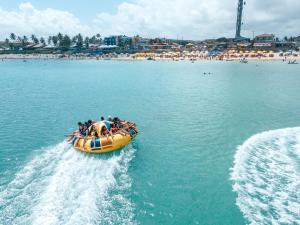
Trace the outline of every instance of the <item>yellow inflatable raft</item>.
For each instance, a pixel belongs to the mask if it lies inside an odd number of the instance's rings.
[[[128,127],[125,129],[120,129],[119,131],[105,135],[100,135],[103,126],[106,126],[104,122],[97,122],[91,126],[88,130],[90,135],[84,137],[78,134],[78,132],[73,132],[76,134],[68,140],[74,147],[76,149],[82,152],[91,153],[105,153],[115,151],[124,147],[130,143],[133,138],[137,135],[137,131],[135,127],[133,128]],[[95,133],[100,134],[95,137]]]

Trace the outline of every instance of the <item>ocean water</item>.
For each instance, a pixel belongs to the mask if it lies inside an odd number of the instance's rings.
[[[279,62],[251,62],[247,64],[231,62],[205,61],[201,62],[103,61],[52,61],[44,60],[12,61],[6,60],[0,62],[0,225],[17,224],[73,224],[224,224],[300,224],[300,67]],[[103,155],[87,155],[76,151],[64,141],[64,136],[76,128],[76,122],[99,118],[103,115],[117,116],[136,122],[140,131],[139,135],[131,144],[120,151]]]

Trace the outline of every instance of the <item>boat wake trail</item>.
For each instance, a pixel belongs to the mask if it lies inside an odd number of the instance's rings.
[[[135,151],[130,145],[119,153],[112,156],[96,156],[86,155],[73,150],[66,142],[64,142],[49,148],[26,164],[24,168],[17,173],[13,181],[7,185],[0,187],[0,224],[56,224],[68,224],[72,225],[81,224],[135,224],[134,217],[134,208],[133,203],[129,200],[128,193],[131,187],[131,180],[127,172],[129,164],[133,157]]]
[[[254,136],[249,139],[241,146],[238,149],[235,156],[234,165],[231,172],[231,179],[233,182],[233,189],[237,194],[237,204],[240,209],[250,224],[300,224],[300,128],[289,128],[278,130],[265,132]]]

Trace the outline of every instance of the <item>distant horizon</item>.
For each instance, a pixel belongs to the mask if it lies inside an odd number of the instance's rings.
[[[47,3],[35,0],[28,1],[14,0],[8,1],[0,0],[0,39],[3,40],[12,33],[19,35],[29,35],[34,34],[40,37],[43,36],[55,35],[59,32],[73,36],[80,33],[84,36],[89,36],[98,33],[102,36],[121,35],[132,36],[137,35],[147,38],[154,38],[158,37],[167,39],[190,40],[199,41],[207,39],[215,39],[223,37],[230,38],[234,38],[235,34],[237,0],[211,0],[209,3],[204,0],[167,0],[162,2],[158,0],[115,0],[108,2],[100,3],[95,0],[92,0],[87,3],[76,0],[71,4],[66,1],[60,1],[56,0]],[[267,0],[263,2],[256,0],[248,0],[244,8],[243,19],[242,36],[250,38],[257,35],[265,33],[271,33],[280,38],[300,35],[298,27],[300,20],[298,13],[300,9],[300,2],[295,0],[284,2],[277,0]]]

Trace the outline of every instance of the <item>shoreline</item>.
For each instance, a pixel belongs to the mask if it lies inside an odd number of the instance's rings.
[[[300,55],[294,56],[280,56],[279,53],[275,53],[273,57],[236,57],[204,56],[191,56],[187,55],[179,57],[178,56],[170,57],[166,57],[162,54],[151,57],[147,56],[138,56],[134,55],[120,56],[117,57],[113,56],[78,56],[74,55],[54,54],[0,54],[0,61],[9,60],[33,60],[31,59],[38,60],[97,60],[101,61],[102,60],[107,61],[105,60],[124,61],[142,61],[146,60],[153,61],[192,61],[190,62],[199,61],[228,61],[226,62],[235,61],[239,61],[244,58],[248,61],[287,61],[300,60]]]

